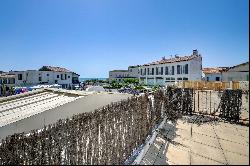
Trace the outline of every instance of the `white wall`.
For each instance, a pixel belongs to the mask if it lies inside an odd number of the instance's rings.
[[[33,85],[42,83],[43,82],[48,82],[48,84],[54,84],[56,83],[55,80],[57,80],[57,83],[63,85],[63,84],[67,85],[71,85],[72,84],[72,80],[73,74],[72,72],[63,72],[45,71],[39,71],[34,70],[30,71],[12,71],[9,73],[15,74],[16,85],[20,85],[21,86],[25,84],[29,84]],[[61,79],[61,74],[66,74],[66,79],[64,80]],[[18,74],[22,74],[22,80],[18,80]],[[41,77],[41,81],[39,81],[39,77]],[[59,78],[57,78],[57,75],[59,75]],[[63,79],[65,77],[64,75]],[[76,76],[75,74],[74,77]]]
[[[188,78],[188,80],[201,80],[202,76],[202,60],[201,56],[197,56],[197,57],[193,59],[188,61],[184,61],[171,63],[161,64],[146,66],[141,66],[140,69],[140,81],[141,83],[144,82],[145,84],[149,84],[148,83],[147,81],[149,77],[149,79],[153,78],[155,79],[154,82],[155,85],[165,85],[166,81],[166,78],[169,78],[170,80],[173,78],[172,82],[177,80],[179,78],[183,79],[184,78]],[[185,65],[188,64],[188,74],[184,74],[182,71],[182,74],[177,74],[177,65],[185,66],[183,65]],[[156,74],[156,67],[160,68],[159,69],[159,73],[161,71],[161,67],[163,67],[163,75],[159,74]],[[154,75],[148,75],[148,67],[150,70],[150,74],[152,69],[153,67],[154,69]],[[169,68],[169,74],[167,75],[165,75],[165,67],[168,66]],[[142,73],[144,74],[144,70],[146,69],[146,74],[147,75],[141,75],[141,70],[142,68]],[[174,75],[172,75],[172,66],[174,66]],[[155,77],[160,77],[164,79],[162,80],[158,78],[158,79]],[[142,78],[144,78],[145,77],[146,79],[142,81],[141,77]],[[152,80],[150,80],[149,83],[150,84],[152,84]]]
[[[222,81],[222,74],[220,73],[213,73],[209,74],[205,74],[205,76],[204,80],[207,81],[207,76],[209,79],[208,81],[216,81],[216,77],[219,77],[219,81]]]
[[[249,81],[249,72],[223,72],[222,75],[222,80],[225,81]]]
[[[127,71],[110,71],[109,74],[109,81],[110,83],[114,80],[118,82],[121,82],[124,76],[125,77],[129,77],[129,72]]]
[[[138,78],[139,76],[139,67],[130,67],[129,66],[128,71],[130,77],[134,77]]]
[[[249,63],[245,63],[247,64],[240,65],[228,70],[227,72],[223,72],[222,75],[222,80],[225,81],[249,81]]]

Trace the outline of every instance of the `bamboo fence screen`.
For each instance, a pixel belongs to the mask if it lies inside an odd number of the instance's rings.
[[[115,164],[123,164],[135,148],[142,144],[150,133],[152,129],[161,119],[161,113],[162,103],[156,93],[154,97],[154,103],[149,99],[147,95],[139,97],[135,97],[129,98],[120,102],[114,103],[90,113],[84,113],[75,115],[70,119],[63,119],[54,124],[47,126],[40,130],[31,131],[29,135],[22,133],[12,135],[3,140],[0,146],[0,164],[23,164],[27,165],[40,164],[44,165],[45,164],[55,165],[60,164]],[[154,104],[154,109],[151,105]]]
[[[88,113],[82,113],[74,116],[70,119],[61,119],[55,123],[44,127],[43,129],[30,131],[30,134],[20,133],[9,136],[0,142],[0,164],[37,165],[35,164],[44,165],[77,165],[95,165],[103,164],[112,165],[123,164],[131,155],[134,150],[145,142],[146,138],[150,135],[154,127],[161,122],[163,116],[167,116],[168,119],[175,120],[181,115],[191,115],[195,112],[195,108],[193,104],[194,94],[193,89],[169,89],[166,91],[158,91],[153,94],[151,99],[146,93],[144,96],[132,97],[122,101],[110,104],[104,107]],[[224,119],[238,121],[240,113],[241,101],[241,91],[230,90],[225,92],[217,110],[218,110]],[[235,98],[237,98],[238,103],[234,103]]]

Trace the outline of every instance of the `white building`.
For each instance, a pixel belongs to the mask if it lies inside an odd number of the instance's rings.
[[[129,65],[128,70],[115,70],[109,71],[109,82],[111,83],[112,81],[121,82],[124,80],[122,79],[129,78],[139,78],[139,65],[137,66],[130,66]]]
[[[204,73],[204,77],[203,80],[206,81],[222,81],[222,72],[227,70],[229,68],[227,67],[219,67],[215,68],[203,68],[202,71]]]
[[[14,75],[12,78],[15,86],[28,86],[40,84],[57,84],[62,85],[63,88],[67,88],[72,87],[79,84],[79,75],[75,73],[64,68],[58,67],[46,66],[44,66],[38,70],[17,71],[11,71],[7,74]]]
[[[222,72],[222,81],[249,81],[249,62],[245,62],[247,63],[243,63],[232,67],[225,72]]]
[[[181,57],[180,56],[176,56],[173,58],[168,59],[162,58],[162,60],[154,62],[140,66],[140,83],[147,85],[158,85],[163,86],[168,84],[172,84],[177,81],[188,80],[201,80],[202,78],[202,57],[198,52],[197,50],[193,50],[193,54],[189,56],[185,56]]]

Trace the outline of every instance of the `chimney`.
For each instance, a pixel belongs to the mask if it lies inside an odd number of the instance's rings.
[[[163,58],[162,56],[162,60],[165,60],[165,55]]]
[[[196,49],[194,50],[193,51],[193,55],[198,55],[198,50]]]
[[[178,54],[175,54],[175,58],[179,58]]]

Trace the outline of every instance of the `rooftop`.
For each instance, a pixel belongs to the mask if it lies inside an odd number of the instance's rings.
[[[236,65],[232,67],[229,68],[231,69],[245,65],[247,65],[248,64],[249,66],[249,62],[244,62],[246,63],[243,63]]]
[[[220,73],[227,70],[229,68],[227,67],[217,67],[215,68],[203,68],[202,70],[204,74],[213,74]]]
[[[95,109],[100,108],[108,104],[128,98],[131,95],[127,94],[112,93],[102,92],[103,93],[80,91],[49,88],[45,89],[35,90],[28,92],[11,96],[0,98],[0,139],[2,139],[9,135],[19,132],[24,132],[28,133],[32,130],[36,129],[40,129],[47,125],[52,124],[56,122],[60,119],[65,119],[79,113],[88,112],[94,111]]]
[[[62,72],[71,72],[71,71],[65,68],[59,67],[47,66],[44,66],[38,70],[41,71],[49,71]]]
[[[0,100],[0,127],[1,127],[28,117],[32,116],[47,110],[60,106],[73,101],[77,99],[83,97],[74,94],[58,93],[56,93],[52,91],[47,91],[41,90],[43,91],[37,90],[39,91],[30,92],[23,94],[26,96],[19,95],[13,96],[17,98],[9,98],[9,101],[5,98],[2,99],[4,100]]]
[[[128,70],[111,70],[113,71],[109,71],[112,72],[128,72]]]
[[[155,140],[151,145],[139,164],[142,165],[211,165],[236,165],[240,164],[249,165],[249,127],[234,124],[226,123],[222,121],[214,121],[200,124],[189,122],[186,119],[189,117],[184,117],[186,118],[179,119],[176,123],[166,122],[161,129],[157,135]]]
[[[174,58],[165,59],[165,57],[162,58],[162,60],[153,62],[152,63],[144,64],[143,66],[155,65],[160,64],[172,63],[177,62],[188,61],[193,59],[201,55],[191,55],[189,56],[181,56],[183,57],[179,56],[175,56]]]
[[[1,75],[0,73],[0,78],[15,78],[15,75],[13,74],[6,73],[2,73]]]
[[[136,68],[142,66],[140,65],[136,65],[132,66],[127,67],[129,68]]]

